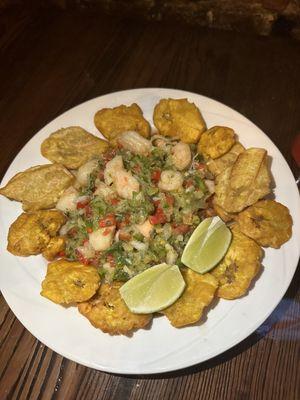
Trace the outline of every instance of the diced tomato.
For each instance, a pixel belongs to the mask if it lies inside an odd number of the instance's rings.
[[[149,219],[150,223],[154,225],[163,223],[167,222],[166,216],[165,215],[161,207],[158,207],[156,210],[155,214],[149,217]]]
[[[195,169],[200,170],[202,170],[206,168],[206,167],[205,163],[197,162],[195,162],[194,165]]]
[[[99,227],[103,228],[106,227],[116,225],[116,219],[114,214],[108,214],[106,217],[100,220],[99,221]]]
[[[129,225],[130,223],[130,215],[128,214],[126,214],[124,219],[122,221],[118,221],[117,224],[117,228],[120,229],[124,227]]]
[[[94,230],[90,227],[88,227],[87,230],[88,233],[92,233],[93,231]]]
[[[192,227],[186,224],[172,224],[172,228],[174,233],[178,235],[180,234],[184,234],[190,231],[191,228]]]
[[[138,174],[141,172],[141,168],[140,165],[136,164],[135,166],[134,164],[133,171]]]
[[[153,172],[152,170],[151,176],[151,180],[155,183],[157,183],[160,179],[161,175],[161,171],[159,170],[154,170]]]
[[[59,257],[65,257],[66,254],[65,251],[60,251],[58,254]]]
[[[112,198],[110,201],[111,204],[113,205],[117,205],[120,201],[120,199],[116,198]]]
[[[111,267],[114,267],[116,265],[116,261],[114,255],[110,254],[107,254],[106,259],[108,263],[109,263]]]
[[[104,171],[103,170],[99,170],[98,175],[99,180],[104,181]]]
[[[89,242],[89,238],[88,240],[87,238],[83,240],[83,245],[87,244]]]
[[[194,185],[194,183],[193,179],[190,178],[185,181],[184,182],[183,186],[186,188],[190,187]]]
[[[116,149],[109,149],[109,150],[104,153],[103,152],[102,158],[104,161],[106,163],[114,158],[116,154]]]
[[[74,227],[72,228],[67,232],[68,236],[73,237],[75,237],[76,236],[78,231],[76,230],[78,229]]]
[[[167,193],[165,193],[166,201],[169,206],[173,206],[174,204],[174,197],[171,195]]]
[[[119,239],[123,241],[129,241],[131,240],[131,236],[128,232],[124,231],[121,230],[119,233]]]
[[[91,200],[87,199],[85,200],[84,200],[77,202],[77,206],[76,204],[77,209],[82,209],[86,207],[89,203],[89,201]]]
[[[85,208],[85,214],[87,217],[91,217],[93,213],[92,209],[88,204]]]
[[[76,250],[76,255],[78,260],[82,263],[86,265],[88,265],[90,262],[90,260],[89,260],[80,253],[80,251]]]

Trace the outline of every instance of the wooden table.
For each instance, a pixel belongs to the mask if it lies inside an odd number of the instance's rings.
[[[214,98],[234,108],[249,118],[271,137],[296,173],[290,154],[291,141],[300,130],[300,44],[284,37],[259,38],[230,33],[189,28],[181,26],[119,20],[85,11],[66,12],[57,10],[25,11],[17,8],[3,13],[0,19],[0,170],[2,177],[18,150],[44,125],[58,115],[81,102],[112,91],[140,87],[166,87],[184,89]],[[38,341],[20,324],[1,296],[0,301],[0,399],[76,399],[80,400],[105,399],[109,400],[184,399],[241,399],[281,399],[288,400],[300,398],[300,298],[299,283],[299,269],[290,287],[280,304],[264,324],[247,339],[222,355],[200,365],[176,372],[158,376],[117,376],[89,369],[68,360],[53,352]]]

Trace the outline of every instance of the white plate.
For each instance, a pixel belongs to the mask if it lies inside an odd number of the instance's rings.
[[[263,272],[248,295],[235,301],[222,300],[209,312],[205,323],[181,329],[174,329],[164,317],[155,318],[150,329],[136,331],[132,337],[120,336],[110,336],[92,327],[86,318],[80,315],[75,307],[65,309],[47,300],[39,295],[41,282],[46,272],[46,261],[40,256],[26,258],[16,257],[6,251],[6,238],[9,226],[22,211],[19,203],[10,201],[1,196],[0,201],[0,216],[1,220],[0,237],[1,254],[0,281],[1,290],[11,309],[24,326],[43,343],[58,353],[81,364],[104,371],[127,374],[147,374],[164,372],[178,369],[202,362],[219,354],[240,342],[253,332],[270,314],[284,295],[290,283],[296,268],[299,256],[300,234],[300,208],[298,191],[292,173],[280,152],[265,134],[252,123],[240,114],[224,105],[208,98],[184,91],[165,89],[136,89],[106,95],[86,102],[66,112],[51,122],[36,134],[23,148],[12,163],[3,180],[1,187],[16,173],[34,165],[48,162],[39,154],[40,143],[52,132],[62,127],[78,125],[97,135],[99,134],[93,123],[93,115],[101,108],[136,102],[141,106],[147,119],[151,122],[153,108],[160,98],[187,98],[199,106],[209,127],[216,125],[226,125],[232,127],[238,134],[240,141],[247,147],[253,146],[266,148],[272,159],[272,171],[276,184],[275,193],[276,199],[289,207],[294,222],[292,239],[278,250],[267,249],[263,260],[264,268]]]

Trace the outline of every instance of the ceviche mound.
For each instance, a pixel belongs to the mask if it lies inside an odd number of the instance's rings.
[[[106,140],[97,137],[77,126],[62,128],[52,133],[41,145],[42,154],[52,163],[32,167],[16,175],[0,190],[0,194],[22,203],[24,212],[12,223],[8,233],[8,251],[17,256],[43,255],[48,261],[47,273],[42,283],[41,295],[58,304],[77,306],[80,313],[88,319],[92,325],[110,334],[124,334],[149,325],[155,313],[142,313],[132,312],[125,301],[125,283],[132,280],[133,288],[136,276],[155,266],[159,273],[175,271],[182,281],[177,297],[162,309],[156,310],[166,316],[175,328],[199,322],[214,298],[234,299],[247,294],[252,281],[260,271],[263,252],[261,246],[277,248],[290,239],[292,232],[292,220],[287,208],[274,200],[264,199],[271,191],[271,180],[266,150],[259,148],[244,149],[232,128],[221,126],[207,127],[198,107],[186,99],[161,99],[154,109],[153,119],[154,129],[144,117],[141,108],[136,104],[101,109],[96,114],[94,120],[96,126]],[[182,255],[192,234],[203,220],[218,215],[230,231],[231,239],[217,264],[209,268],[209,272],[202,273],[183,264]],[[145,274],[156,283],[145,294],[144,303],[162,295],[168,282],[158,285],[159,276]],[[205,230],[202,234],[202,248],[207,239]],[[193,251],[197,253],[197,239],[193,239]],[[138,296],[143,296],[142,285]]]

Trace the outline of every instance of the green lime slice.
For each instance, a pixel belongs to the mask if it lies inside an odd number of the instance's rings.
[[[156,312],[168,307],[178,299],[182,293],[185,287],[185,282],[177,265],[169,265],[164,263],[152,267],[135,276],[124,284],[120,289],[121,296],[132,313],[144,314]]]
[[[195,230],[187,243],[183,252],[181,260],[183,264],[195,271],[202,274],[212,269],[225,255],[230,244],[232,235],[230,230],[222,220],[218,217],[210,217],[203,220]]]

